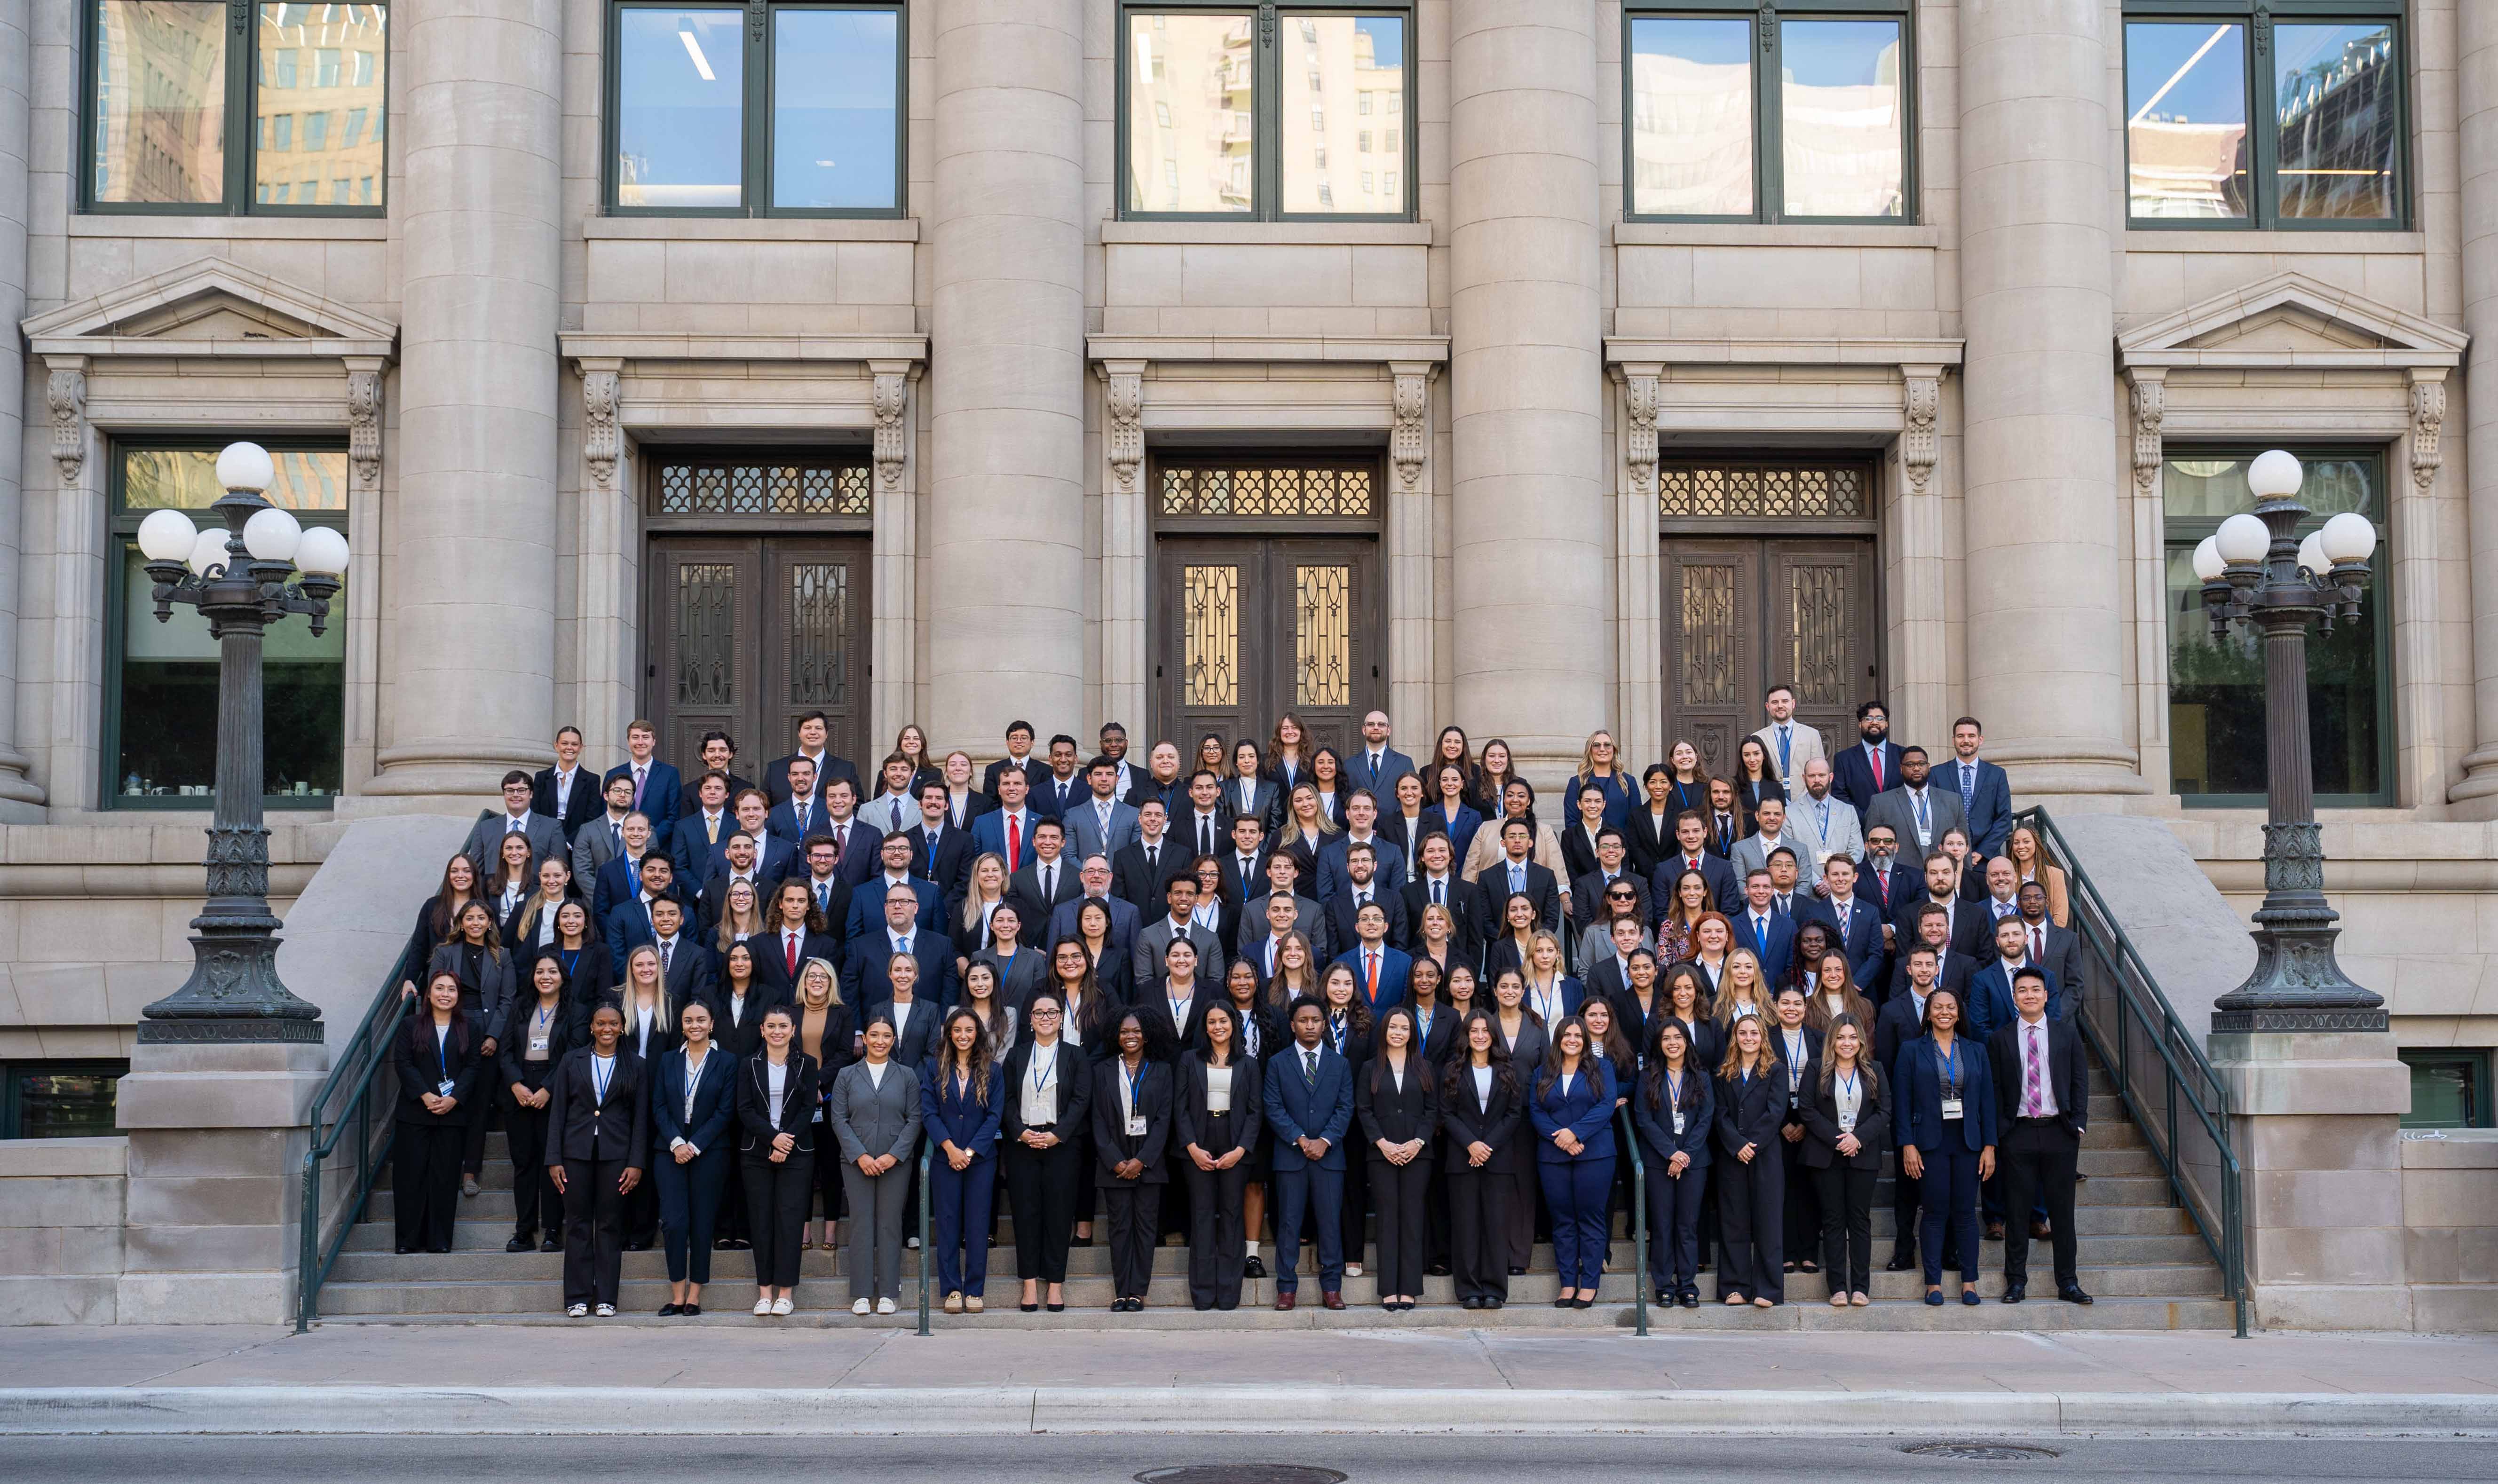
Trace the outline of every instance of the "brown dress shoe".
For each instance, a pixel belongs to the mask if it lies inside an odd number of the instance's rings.
[[[1290,1311],[1296,1308],[1297,1295],[1293,1292],[1279,1292],[1276,1297],[1272,1307],[1277,1311]]]
[[[1987,1242],[2002,1242],[2004,1238],[2004,1224],[2001,1221],[1986,1222],[1984,1234]]]
[[[2034,1219],[2030,1224],[2030,1234],[2033,1239],[2043,1240],[2053,1237],[2051,1223],[2042,1219]]]
[[[1341,1310],[1347,1307],[1339,1292],[1329,1291],[1323,1293],[1323,1307],[1330,1310]]]

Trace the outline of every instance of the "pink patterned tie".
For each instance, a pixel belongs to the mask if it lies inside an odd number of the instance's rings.
[[[2040,1077],[2041,1057],[2037,1041],[2040,1027],[2035,1024],[2025,1027],[2027,1034],[2026,1045],[2023,1103],[2023,1117],[2039,1117],[2042,1102]]]

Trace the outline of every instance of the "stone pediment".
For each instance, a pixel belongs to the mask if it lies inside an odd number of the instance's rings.
[[[31,317],[21,324],[35,354],[48,356],[219,355],[254,357],[385,358],[393,353],[397,327],[361,311],[305,293],[287,283],[222,260],[204,260]]]
[[[2463,333],[2295,272],[2287,272],[2239,287],[2131,329],[2118,337],[2119,360],[2123,368],[2450,368],[2459,364],[2469,338]]]

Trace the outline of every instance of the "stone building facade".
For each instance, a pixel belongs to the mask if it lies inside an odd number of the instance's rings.
[[[1052,730],[1233,734],[1292,703],[1331,728],[1382,705],[1416,753],[1451,719],[1557,777],[1600,726],[1642,766],[1689,734],[1722,759],[1772,680],[1795,681],[1826,732],[1868,695],[1889,700],[1897,737],[1938,745],[1971,711],[2023,801],[2164,817],[2241,907],[2258,895],[2260,761],[2245,748],[2250,654],[2209,645],[2181,564],[2259,448],[2301,450],[2329,507],[2363,509],[2383,538],[2368,617],[2320,653],[2320,777],[2350,969],[2387,996],[2407,1048],[2481,1051],[2498,1037],[2498,372],[2475,372],[2498,327],[2498,9],[2465,0],[1833,0],[1821,6],[1731,0],[1393,0],[1335,7],[1117,0],[895,0],[819,9],[577,0],[229,6],[168,0],[0,0],[0,314],[23,322],[0,373],[0,1064],[123,1057],[137,1009],[182,977],[207,776],[196,645],[133,618],[126,548],[136,512],[199,495],[198,450],[247,436],[277,449],[292,502],[346,531],[357,562],[333,636],[298,649],[273,760],[280,892],[297,891],[358,815],[469,810],[574,722],[603,766],[633,716],[735,729],[750,760],[777,753],[795,707],[832,709],[849,754],[881,754],[904,722],[985,756],[1017,715]]]

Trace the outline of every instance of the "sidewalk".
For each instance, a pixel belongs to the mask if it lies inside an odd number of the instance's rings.
[[[2195,1333],[1631,1336],[1532,1330],[1258,1334],[984,1332],[919,1339],[904,1331],[685,1329],[661,1339],[650,1329],[351,1325],[303,1335],[264,1328],[0,1328],[0,1432],[792,1432],[1482,1431],[1931,1432],[1958,1427],[2020,1433],[2498,1433],[2498,1337],[2280,1334],[2241,1340]]]

